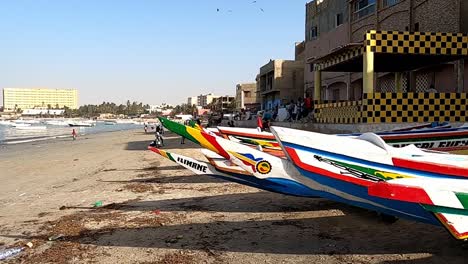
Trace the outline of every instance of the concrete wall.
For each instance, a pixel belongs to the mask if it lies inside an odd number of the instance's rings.
[[[414,9],[414,23],[419,23],[419,31],[447,32],[457,32],[461,29],[459,24],[460,20],[459,0],[427,0],[425,1],[417,1],[418,3],[415,2]],[[465,12],[465,17],[467,14]]]
[[[362,41],[365,32],[371,29],[385,30],[414,31],[449,32],[459,32],[463,27],[467,33],[468,29],[468,20],[467,16],[462,14],[468,14],[467,1],[463,0],[401,0],[398,4],[380,9],[375,13],[357,20],[351,22],[351,42],[357,42]],[[413,8],[412,11],[413,18],[411,18],[410,9],[412,3]],[[416,23],[419,24],[419,29],[415,30]]]
[[[348,21],[348,5],[346,1],[340,0],[324,0],[321,4],[317,5],[316,1],[308,3],[306,6],[306,14],[305,41],[311,41],[310,33],[310,29],[315,26],[317,26],[319,39],[324,34],[335,29],[336,27],[335,19],[337,14],[341,13],[343,16],[343,22]]]
[[[304,93],[304,61],[282,61],[281,68],[281,74],[275,80],[275,84],[280,90],[280,99],[285,103],[292,99],[297,100],[298,97],[303,97]]]
[[[321,34],[320,37],[315,40],[307,41],[305,45],[306,46],[305,55],[306,58],[321,57],[331,52],[331,50],[349,43],[348,29],[349,27],[348,22],[328,32]]]
[[[262,109],[269,109],[280,104],[284,104],[292,99],[297,100],[298,97],[303,97],[304,91],[304,61],[280,60],[275,60],[269,62],[260,68],[260,73],[257,79],[257,83],[260,87]],[[265,87],[264,83],[266,78],[271,75],[273,78],[272,89],[264,91],[262,87]]]
[[[332,50],[349,43],[349,37],[348,35],[349,31],[349,27],[348,22],[334,29],[329,32],[322,34],[318,39],[311,41],[307,41],[305,45],[305,56],[306,60],[309,58],[315,58],[323,56],[327,54]],[[342,73],[326,72],[322,72],[322,83],[325,87],[335,82],[346,82],[347,78],[347,74]],[[313,69],[311,69],[310,64],[305,63],[304,68],[304,79],[305,89],[309,89],[313,92],[314,82],[314,76]]]
[[[379,29],[385,30],[392,29],[390,30],[407,31],[410,29],[409,25],[411,24],[410,19],[410,0],[402,0],[401,2],[395,5],[383,8],[378,11]]]
[[[256,104],[261,102],[261,98],[260,94],[257,90],[257,84],[255,83],[245,83],[243,84],[237,84],[236,89],[236,109],[240,110],[241,108],[245,108],[247,104],[248,105]],[[243,105],[241,105],[243,100]]]

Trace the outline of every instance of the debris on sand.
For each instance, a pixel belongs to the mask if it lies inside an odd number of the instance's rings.
[[[60,239],[64,237],[64,235],[62,234],[57,234],[59,235],[54,235],[49,237],[48,240],[51,241],[55,241]]]
[[[151,192],[154,190],[153,186],[149,184],[135,183],[131,183],[133,184],[128,184],[124,186],[124,189],[128,190],[132,192],[138,193]]]
[[[24,248],[23,247],[20,247],[16,248],[12,248],[1,251],[0,252],[0,260],[3,260],[14,256],[19,254],[20,252],[24,250]]]
[[[195,260],[193,256],[184,254],[182,253],[174,253],[170,254],[167,254],[162,257],[163,258],[158,261],[153,263],[162,264],[180,264],[191,263],[195,263]]]
[[[82,245],[78,243],[74,242],[62,242],[58,243],[55,243],[45,250],[39,254],[27,254],[23,255],[18,259],[23,263],[69,263],[78,260],[82,261],[86,259],[92,258],[95,254],[90,251],[91,246],[86,245]]]

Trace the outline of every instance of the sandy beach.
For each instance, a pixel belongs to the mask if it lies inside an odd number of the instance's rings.
[[[45,142],[0,146],[0,247],[23,246],[32,241],[33,246],[5,263],[399,263],[466,263],[467,250],[440,227],[400,220],[393,224],[384,223],[372,212],[322,199],[299,198],[270,193],[205,176],[198,176],[145,149],[154,136],[134,130],[82,136],[76,142],[68,138]],[[187,141],[185,145],[180,145],[180,137],[166,133],[165,140],[167,150],[201,159],[197,146]]]

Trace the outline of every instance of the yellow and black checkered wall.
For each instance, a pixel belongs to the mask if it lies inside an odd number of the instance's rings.
[[[371,30],[366,33],[365,40],[365,52],[386,53],[409,54],[434,55],[468,55],[468,35],[460,33],[432,32],[413,32],[385,31]]]
[[[320,104],[316,104],[315,111],[315,120],[319,123],[340,123],[344,124],[363,123],[405,123],[407,122],[414,123],[442,121],[457,122],[468,122],[468,98],[467,93],[375,93],[371,94],[364,94],[364,98],[360,101]]]
[[[392,123],[421,122],[447,121],[454,122],[467,122],[467,93],[375,93],[373,94],[365,94],[362,102],[361,119],[361,123]]]
[[[362,101],[348,101],[346,102],[322,102],[320,103],[316,102],[315,105],[314,115],[316,122],[323,123],[335,123],[352,124],[361,122],[361,105]]]

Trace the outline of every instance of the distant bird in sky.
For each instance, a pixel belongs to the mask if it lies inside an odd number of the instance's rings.
[[[264,9],[262,8],[259,9],[263,12],[264,12]]]
[[[256,3],[258,1],[254,1],[251,3]]]
[[[221,9],[217,8],[217,12],[221,11],[219,10]]]

